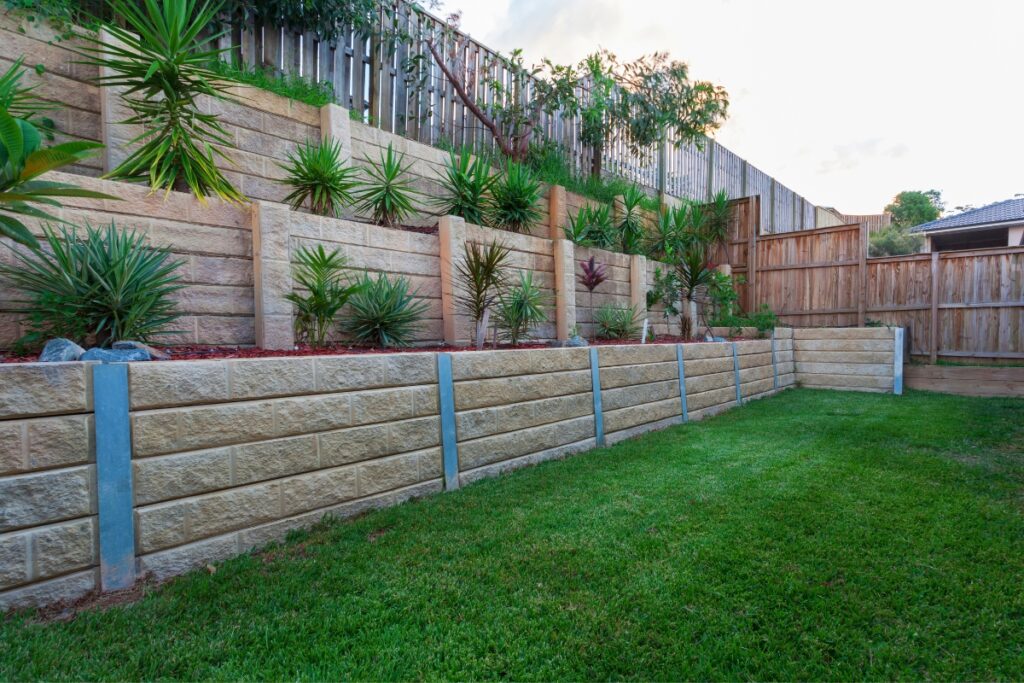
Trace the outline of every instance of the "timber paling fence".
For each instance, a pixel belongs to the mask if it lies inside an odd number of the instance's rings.
[[[463,145],[476,149],[494,149],[493,135],[476,121],[429,52],[427,40],[435,40],[440,52],[456,60],[477,103],[495,105],[504,94],[493,89],[492,83],[503,83],[503,93],[514,92],[515,77],[501,55],[428,13],[399,0],[379,15],[380,26],[410,37],[391,48],[383,41],[364,37],[348,29],[335,41],[322,41],[312,32],[302,33],[271,25],[235,26],[221,41],[230,56],[245,67],[261,67],[331,85],[338,103],[356,113],[367,123],[425,144]],[[760,226],[772,234],[815,227],[815,205],[712,139],[699,148],[696,144],[668,145],[664,159],[664,189],[661,179],[659,154],[654,153],[645,158],[636,157],[621,139],[615,139],[603,149],[603,171],[675,197],[705,199],[724,189],[730,197],[761,196]],[[577,172],[586,172],[590,167],[592,150],[579,141],[580,116],[557,112],[541,117],[542,136],[565,148]],[[532,96],[529,87],[522,97]]]
[[[800,327],[865,325],[874,322],[906,328],[910,355],[927,356],[933,364],[938,358],[1011,360],[1024,358],[1024,246],[867,258],[867,224],[847,225],[775,235],[759,235],[751,217],[758,214],[739,203],[733,217],[732,270],[747,279],[741,300],[749,311],[767,304],[784,323]],[[755,253],[753,268],[748,255]]]

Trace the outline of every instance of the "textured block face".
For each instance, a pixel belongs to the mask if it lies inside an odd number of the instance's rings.
[[[48,527],[34,533],[32,538],[35,567],[35,577],[43,579],[95,565],[98,561],[96,543],[95,519],[91,518]]]
[[[91,405],[86,363],[51,363],[43,364],[33,363],[29,364],[0,364],[0,419],[81,412],[87,411]]]
[[[0,500],[5,502],[0,509],[0,532],[62,520],[90,515],[95,511],[92,493],[93,466],[82,466],[74,468],[22,475],[0,479]]]

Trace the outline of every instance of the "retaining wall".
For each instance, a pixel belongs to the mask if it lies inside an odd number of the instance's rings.
[[[670,425],[687,418],[697,419],[795,384],[791,331],[779,329],[774,340],[683,345],[611,346],[574,349],[329,356],[99,365],[88,363],[0,365],[0,609],[45,604],[119,586],[117,577],[150,575],[163,578],[258,547],[329,513],[343,516],[464,484],[489,475]],[[123,372],[123,388],[110,379]]]
[[[802,386],[863,391],[891,392],[899,382],[898,393],[902,391],[902,376],[904,336],[902,328],[871,327],[867,328],[799,328],[793,330],[797,379]]]

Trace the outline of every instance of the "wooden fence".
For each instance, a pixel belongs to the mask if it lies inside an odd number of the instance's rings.
[[[748,285],[743,300],[750,311],[764,304],[777,313],[783,322],[797,326],[830,326],[865,325],[872,321],[906,327],[912,355],[949,358],[1024,359],[1024,247],[1012,247],[867,258],[868,226],[857,224],[757,237],[749,248],[755,252],[754,266],[745,268]],[[734,246],[744,240],[740,233],[734,232]]]
[[[402,0],[393,0],[378,18],[382,26],[408,37],[393,46],[347,31],[336,41],[322,41],[313,33],[299,33],[270,25],[237,26],[221,40],[227,54],[246,67],[261,67],[332,85],[336,100],[365,122],[425,144],[494,148],[493,136],[469,112],[427,49],[427,39],[434,39],[441,52],[456,59],[467,76],[468,88],[478,102],[492,106],[514,89],[515,77],[502,56],[465,34],[451,29],[444,21]],[[602,164],[603,171],[673,196],[703,200],[723,189],[732,197],[761,196],[760,226],[773,233],[812,228],[815,224],[815,205],[718,143],[667,145],[664,155],[654,153],[638,159],[619,136],[603,149]],[[580,116],[559,112],[541,117],[542,136],[559,144],[567,152],[575,169],[583,174],[590,169],[592,150],[579,141]],[[492,87],[494,81],[503,84],[502,92]],[[530,97],[529,86],[520,96]],[[585,98],[585,87],[578,93]]]

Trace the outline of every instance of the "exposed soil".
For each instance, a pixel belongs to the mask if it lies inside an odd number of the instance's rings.
[[[356,355],[398,353],[457,352],[476,351],[475,347],[470,345],[449,345],[441,344],[401,348],[386,348],[336,344],[316,349],[302,344],[291,350],[272,350],[253,347],[225,346],[199,346],[154,347],[170,355],[170,360],[265,358],[328,355]],[[14,355],[4,355],[0,352],[0,363],[29,363],[38,361],[38,354]],[[517,345],[499,344],[497,350],[539,349],[550,348],[546,342],[530,342]],[[707,343],[702,340],[697,340],[665,335],[647,344]],[[592,346],[619,345],[639,345],[639,340],[611,340],[600,339],[589,341]],[[488,343],[483,350],[490,351],[496,347]],[[729,338],[729,341],[739,341],[743,338]]]

